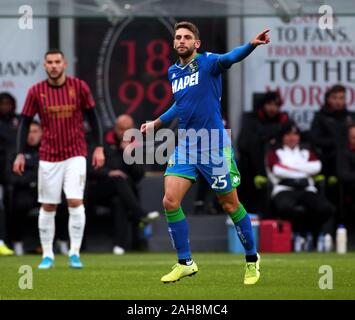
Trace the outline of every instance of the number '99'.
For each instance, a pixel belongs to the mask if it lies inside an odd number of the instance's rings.
[[[160,114],[168,104],[172,97],[171,87],[169,81],[157,79],[151,82],[145,87],[141,82],[134,80],[126,80],[118,87],[118,97],[120,101],[128,106],[126,113],[129,114],[133,113],[139,106],[145,98],[156,107],[153,112],[154,116],[156,116]],[[146,73],[154,77],[166,76],[169,67],[171,63],[169,59],[170,47],[166,40],[156,39],[149,42],[145,48],[145,52],[147,56],[144,68]],[[127,75],[133,77],[137,75],[136,54],[136,41],[132,40],[127,41],[121,41],[118,45],[125,47],[127,51]],[[156,94],[160,87],[162,94]]]

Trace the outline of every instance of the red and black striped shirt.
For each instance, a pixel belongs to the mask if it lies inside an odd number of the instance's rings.
[[[73,77],[67,77],[64,84],[60,86],[53,86],[49,84],[47,80],[38,83],[31,87],[28,92],[22,114],[31,117],[38,113],[40,118],[43,133],[41,143],[39,154],[40,160],[53,162],[62,161],[71,157],[87,155],[87,147],[85,139],[83,118],[83,113],[86,109],[95,108],[95,103],[88,86],[83,80]]]

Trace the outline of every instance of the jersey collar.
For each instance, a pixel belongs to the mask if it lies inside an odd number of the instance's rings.
[[[175,66],[180,69],[183,70],[188,66],[200,56],[200,53],[197,53],[194,58],[185,65],[183,65],[179,64],[179,59],[175,64]]]
[[[47,77],[46,81],[49,87],[56,88],[60,88],[64,86],[65,86],[65,85],[67,81],[67,76],[65,76],[65,81],[60,85],[53,85],[49,83],[51,82],[49,82]]]

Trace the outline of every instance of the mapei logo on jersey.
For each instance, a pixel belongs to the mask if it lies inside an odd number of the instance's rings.
[[[189,87],[197,85],[199,82],[199,72],[195,72],[195,73],[186,76],[175,80],[172,83],[172,92],[175,93],[186,88],[188,85]]]

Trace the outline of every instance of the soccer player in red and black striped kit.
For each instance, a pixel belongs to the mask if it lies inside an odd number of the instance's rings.
[[[84,114],[86,114],[96,136],[96,146],[92,159],[92,165],[96,168],[103,166],[105,159],[103,149],[103,138],[102,129],[92,96],[88,85],[78,78],[66,76],[65,71],[67,64],[63,53],[59,50],[55,49],[48,51],[45,55],[44,67],[47,74],[47,79],[36,84],[29,89],[22,113],[17,139],[17,156],[13,165],[13,171],[21,176],[25,169],[25,159],[23,153],[30,124],[36,113],[40,117],[43,134],[39,154],[40,159],[38,177],[38,200],[41,204],[38,223],[41,244],[43,251],[43,259],[38,269],[48,269],[54,265],[53,243],[55,230],[55,217],[57,206],[61,201],[61,194],[63,189],[66,196],[69,210],[69,230],[70,242],[69,265],[74,268],[83,268],[79,253],[85,226],[85,212],[83,200],[86,177],[86,162],[87,148],[84,136]]]

